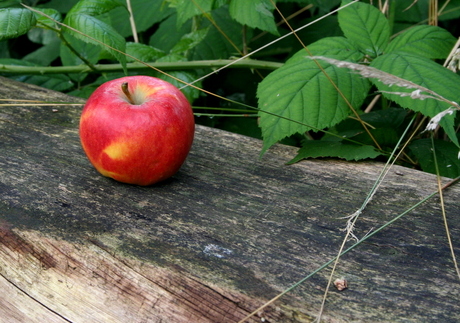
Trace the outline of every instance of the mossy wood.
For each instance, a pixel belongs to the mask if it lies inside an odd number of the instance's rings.
[[[158,185],[143,187],[122,184],[99,175],[88,162],[79,144],[78,125],[82,105],[48,106],[17,106],[0,107],[0,299],[0,322],[236,322],[335,256],[344,237],[345,217],[359,209],[383,167],[383,163],[324,160],[305,161],[288,167],[284,164],[296,154],[296,148],[278,145],[260,159],[261,141],[211,128],[197,127],[195,142],[187,161],[174,177]],[[436,196],[341,258],[335,278],[344,277],[349,287],[341,292],[332,287],[328,296],[323,317],[325,322],[460,322],[460,284],[455,272],[446,238],[439,200]],[[405,168],[394,167],[360,218],[354,233],[359,237],[380,226],[436,190],[436,176]],[[330,268],[320,272],[252,318],[247,322],[310,322],[318,312]],[[48,90],[1,78],[0,98],[76,102],[81,100]],[[445,191],[446,212],[457,254],[460,241],[460,187],[452,186]]]

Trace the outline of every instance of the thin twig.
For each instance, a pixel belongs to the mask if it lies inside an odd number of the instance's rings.
[[[369,113],[373,108],[379,99],[380,99],[381,95],[382,94],[379,94],[377,95],[373,98],[369,104],[364,110],[365,113]]]
[[[136,25],[135,21],[131,4],[131,0],[126,0],[127,4],[127,8],[130,16],[129,18],[133,36],[134,40],[135,43],[139,43],[139,42]]]
[[[433,136],[431,136],[433,156],[434,160],[435,167],[437,175],[438,192],[440,197],[440,201],[441,211],[447,238],[448,243],[451,253],[452,259],[457,275],[460,281],[460,269],[459,269],[452,241],[449,227],[447,219],[442,189],[441,178],[439,174],[439,170],[434,142]]]
[[[333,276],[341,254],[350,236],[355,237],[353,233],[354,228],[357,221],[359,217],[372,199],[380,187],[391,168],[399,157],[404,149],[418,130],[418,128],[413,132],[411,136],[405,143],[396,155],[396,150],[397,150],[415,118],[413,118],[406,128],[402,136],[401,136],[392,153],[379,176],[375,182],[374,185],[361,206],[357,211],[348,217],[346,228],[347,233],[344,237],[337,256],[332,269],[325,292],[323,297],[321,307],[318,316],[317,321],[320,322],[322,314],[324,310],[325,303],[330,286],[332,283]]]

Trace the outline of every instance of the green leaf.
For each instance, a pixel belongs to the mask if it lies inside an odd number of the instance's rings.
[[[381,56],[374,60],[370,66],[412,82],[429,89],[449,100],[458,102],[460,90],[460,76],[427,58],[402,52],[392,52]],[[432,99],[418,100],[414,99],[409,96],[401,96],[397,94],[383,93],[384,96],[397,103],[401,106],[421,113],[427,116],[432,117],[450,107],[448,103]],[[458,140],[455,133],[454,124],[455,114],[443,116],[440,124],[454,143],[458,146]],[[387,85],[376,79],[371,79],[380,91],[389,92],[401,92],[412,93],[413,89],[402,88],[395,85],[391,86]]]
[[[174,77],[184,81],[190,83],[196,80],[200,76],[196,73],[191,71],[171,71],[167,73]],[[165,74],[154,71],[150,73],[150,75],[164,80],[172,84],[178,88],[184,87],[184,83],[176,80]],[[181,90],[190,102],[192,102],[200,96],[200,91],[191,86],[187,86]],[[176,54],[171,54],[161,58],[156,61],[161,62],[166,62],[187,61],[183,56]],[[201,88],[203,83],[198,82],[193,84]]]
[[[90,96],[99,86],[108,81],[126,76],[125,74],[117,72],[113,72],[115,73],[105,73],[97,78],[93,83],[83,85],[76,89],[67,93],[67,94],[83,98],[88,99]]]
[[[53,90],[58,91],[64,91],[69,89],[73,87],[73,83],[66,75],[60,74],[54,74],[50,75],[23,75],[11,77],[18,81],[26,83],[33,84]]]
[[[367,124],[370,125],[369,130],[374,138],[379,144],[382,147],[393,149],[397,143],[404,129],[404,124],[407,114],[407,110],[399,108],[389,108],[382,110],[376,110],[366,113],[362,113],[360,116],[361,120]],[[328,132],[337,135],[337,137],[326,133],[322,140],[333,141],[339,141],[344,140],[341,138],[348,138],[366,145],[374,145],[373,141],[368,135],[359,121],[355,119],[347,118],[334,127],[329,129]]]
[[[77,4],[79,0],[68,0],[64,1],[60,0],[51,0],[47,2],[46,5],[49,8],[53,8],[60,12],[61,13],[68,13],[71,9],[73,6]]]
[[[242,29],[241,25],[230,17],[228,10],[228,6],[224,6],[212,11],[212,17],[215,23],[219,26],[222,31],[230,40],[226,39],[219,30],[212,26],[210,22],[204,22],[203,27],[211,26],[210,27],[209,31],[203,41],[198,44],[191,52],[191,57],[196,60],[217,59],[225,59],[239,54],[238,48],[242,48],[243,44],[241,34]],[[248,37],[250,37],[250,33],[248,33]]]
[[[416,26],[404,32],[391,41],[385,51],[388,53],[395,51],[402,51],[432,59],[444,59],[447,57],[455,43],[456,39],[446,30],[436,26],[420,25],[422,26]]]
[[[216,9],[225,5],[228,4],[228,0],[214,0],[213,9]]]
[[[106,50],[117,59],[119,60],[126,72],[126,57],[121,53],[124,53],[126,46],[125,39],[120,35],[109,25],[91,16],[84,14],[80,14],[76,15],[72,14],[67,16],[64,22],[71,27],[81,32],[81,33],[76,32],[68,28],[64,28],[65,32],[85,42],[94,44]],[[111,47],[104,46],[106,45]]]
[[[23,57],[23,60],[29,61],[35,63],[39,65],[46,66],[50,65],[53,61],[59,57],[60,45],[61,41],[57,39],[45,45],[30,53]]]
[[[138,59],[144,62],[153,62],[166,55],[164,52],[154,47],[139,43],[128,42],[126,45],[126,53],[137,58]],[[130,62],[135,61],[129,57],[126,59]]]
[[[298,154],[287,164],[292,164],[304,159],[323,157],[335,157],[350,160],[360,160],[370,158],[375,158],[381,154],[373,146],[367,145],[362,146],[341,141],[318,141],[310,140],[304,142],[301,149],[299,149]]]
[[[28,33],[27,35],[30,41],[31,41],[35,43],[45,45],[51,43],[51,42],[60,41],[58,36],[56,32],[48,29],[40,28],[32,28]]]
[[[18,59],[8,58],[0,58],[0,65],[6,65],[25,66],[38,66],[35,63],[22,60]]]
[[[145,31],[158,22],[162,21],[173,13],[174,9],[167,6],[164,1],[131,0],[131,6],[133,13],[136,29],[138,33]],[[132,31],[130,23],[128,23],[129,17],[129,13],[125,8],[119,7],[109,12],[111,24],[121,35],[125,37],[132,36]]]
[[[49,18],[44,16],[37,13],[33,13],[36,15],[37,23],[39,25],[43,25],[56,29],[58,28],[57,24],[52,20]],[[34,8],[37,10],[56,20],[60,22],[62,21],[62,17],[60,13],[56,10],[55,9],[43,8]]]
[[[101,47],[95,45],[91,43],[88,43],[76,38],[71,35],[65,35],[66,42],[69,42],[72,47],[75,51],[79,53],[80,57],[79,57],[72,51],[62,42],[60,48],[59,53],[61,61],[64,66],[73,66],[80,65],[84,64],[80,56],[84,58],[92,64],[95,64],[99,61],[102,50]],[[87,77],[88,73],[77,73],[75,74],[70,74],[69,77],[76,82],[80,82]]]
[[[388,21],[382,13],[375,7],[369,4],[357,2],[339,11],[338,16],[338,20],[341,28],[347,38],[355,42],[362,52],[372,57],[376,57],[382,53],[383,53],[389,41],[390,35],[390,29]],[[343,5],[351,1],[343,1],[342,4]]]
[[[333,126],[346,118],[351,112],[350,108],[329,80],[331,80],[336,84],[353,107],[357,110],[361,105],[368,92],[370,83],[359,75],[352,73],[345,69],[339,68],[328,63],[320,62],[327,76],[321,71],[316,62],[308,58],[306,51],[302,49],[290,59],[280,68],[269,74],[259,85],[257,95],[259,99],[260,117],[260,123],[264,140],[263,153],[272,145],[285,137],[312,129],[317,130]],[[309,50],[314,55],[321,55],[344,60],[359,61],[363,56],[348,40],[342,37],[329,37],[316,42],[309,46]]]
[[[0,3],[0,8],[4,8],[11,7],[17,5],[19,5],[21,1],[19,0],[1,0]]]
[[[79,55],[89,61],[90,63],[95,64],[98,62],[102,49],[98,46],[94,45],[93,43],[89,43],[79,39],[71,35],[66,35],[65,38],[70,44],[75,51],[79,53]],[[80,57],[73,52],[63,43],[61,43],[60,52],[61,61],[64,66],[72,66],[84,64]]]
[[[197,74],[193,72],[185,71],[171,71],[167,73],[172,76],[182,80],[188,83],[194,82],[197,78]],[[200,91],[189,86],[181,90],[184,95],[185,95],[189,102],[192,102],[200,96]],[[159,74],[155,76],[166,81],[170,83],[179,88],[185,85],[183,83],[175,80],[168,76],[164,74]],[[200,81],[193,85],[200,87],[202,86]]]
[[[180,53],[184,53],[198,45],[206,36],[208,32],[209,28],[203,28],[184,35],[176,44],[171,50],[171,53],[177,54]]]
[[[312,4],[317,8],[319,8],[321,14],[329,13],[329,12],[340,4],[341,0],[309,0],[301,2],[301,4],[306,5],[310,3]],[[280,2],[292,2],[292,0],[280,0],[282,1],[277,1]]]
[[[95,16],[103,14],[108,12],[115,8],[122,6],[122,8],[126,6],[124,1],[120,0],[80,0],[68,13],[69,16],[74,14],[78,15],[83,14],[91,16]]]
[[[459,149],[453,143],[435,139],[434,144],[435,152],[440,174],[442,176],[453,178],[460,176],[460,162],[458,158]],[[418,161],[422,169],[423,170],[430,173],[436,174],[436,170],[433,153],[432,140],[430,139],[420,139],[412,142],[408,147],[408,148]]]
[[[191,29],[191,22],[187,22],[179,27],[177,27],[177,14],[173,14],[161,23],[156,31],[152,36],[149,41],[149,45],[162,50],[166,52],[169,52],[181,38],[184,35],[188,33]]]
[[[34,13],[26,9],[16,8],[9,8],[7,9],[0,9],[0,41],[12,38],[15,38],[28,32],[31,28],[35,26],[36,22],[36,18]]]
[[[252,28],[257,28],[264,31],[267,31],[275,35],[279,35],[274,19],[273,13],[272,12],[274,8],[269,0],[231,0],[229,10],[231,17],[243,25],[246,25]]]
[[[213,0],[177,0],[177,16],[178,14],[177,23],[178,27],[185,23],[189,19],[197,15],[201,15],[204,13],[210,12],[213,6]]]

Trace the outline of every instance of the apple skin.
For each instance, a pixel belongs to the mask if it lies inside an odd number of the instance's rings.
[[[103,175],[125,183],[147,186],[169,178],[177,172],[185,160],[189,152],[193,141],[195,126],[193,112],[187,99],[176,87],[169,83],[157,78],[146,76],[128,76],[106,82],[96,89],[87,101],[83,109],[80,121],[80,138],[83,149],[93,166]],[[127,83],[127,87],[132,103],[123,89],[123,83]]]

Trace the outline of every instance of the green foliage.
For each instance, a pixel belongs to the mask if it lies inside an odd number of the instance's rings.
[[[126,56],[122,54],[126,51],[126,43],[124,38],[113,28],[110,25],[95,17],[108,12],[115,8],[123,5],[122,1],[116,0],[81,0],[69,11],[64,20],[64,24],[69,27],[64,28],[64,35],[67,33],[84,42],[90,43],[100,47],[106,50],[117,59],[119,60],[126,72]]]
[[[452,106],[447,101],[457,101],[460,90],[460,76],[430,59],[439,58],[446,58],[455,43],[455,38],[444,29],[432,26],[418,26],[403,32],[390,42],[390,24],[386,17],[375,7],[364,3],[355,3],[340,11],[338,15],[338,21],[345,37],[326,37],[308,46],[308,54],[303,48],[299,51],[280,68],[273,72],[260,83],[258,90],[260,123],[264,140],[263,152],[276,142],[287,136],[312,130],[316,131],[327,128],[330,132],[319,141],[305,140],[294,161],[298,161],[304,158],[327,157],[337,157],[347,159],[357,159],[374,158],[391,150],[398,138],[392,127],[384,127],[375,120],[366,120],[370,113],[364,114],[360,109],[369,93],[370,85],[366,79],[354,72],[327,62],[307,59],[309,55],[333,58],[337,60],[363,64],[398,77],[429,89],[447,100],[443,101],[431,99],[417,100],[410,96],[414,89],[387,79],[387,75],[381,73],[369,79],[377,90],[387,99],[401,107],[432,117]],[[440,123],[448,137],[454,144],[444,145],[439,149],[446,155],[451,156],[454,150],[460,150],[456,134],[455,112],[443,117]],[[360,115],[361,121],[348,122],[347,118],[354,110]],[[379,117],[385,119],[390,110],[383,106]],[[423,170],[432,171],[425,163],[419,162]],[[449,164],[460,164],[458,160],[449,160]],[[404,114],[409,113],[398,108]],[[343,1],[343,6],[350,1]],[[357,142],[364,146],[357,146]]]
[[[452,50],[459,32],[456,21],[460,16],[457,0],[448,4],[439,19],[441,27],[425,25],[429,8],[426,1],[418,1],[410,5],[400,1],[391,2],[390,14],[386,15],[368,1],[330,0],[162,0],[156,1],[130,0],[131,14],[125,0],[35,0],[35,7],[29,10],[18,0],[0,1],[0,62],[3,66],[2,75],[87,98],[96,87],[106,81],[125,75],[145,74],[162,78],[180,87],[189,100],[199,107],[196,114],[214,114],[214,118],[200,117],[197,122],[264,139],[262,154],[278,141],[301,146],[297,155],[290,163],[307,158],[335,157],[350,160],[386,157],[396,145],[414,114],[431,118],[459,101],[460,82],[459,75],[441,65]],[[460,165],[457,157],[459,148],[456,130],[459,125],[453,112],[442,117],[435,144],[442,175],[454,177],[460,174]],[[287,37],[244,60],[248,68],[236,70],[226,69],[201,81],[194,81],[208,74],[220,60],[234,59],[271,42],[290,31],[275,10],[274,1],[285,17],[295,14],[289,23],[293,28],[302,27],[340,6],[345,6],[339,12],[297,32],[305,47],[293,36]],[[427,133],[421,133],[410,143],[407,157],[400,162],[434,172],[431,143]],[[254,70],[251,64],[257,61],[285,63],[276,70]],[[139,70],[138,61],[162,65],[169,76],[152,69]],[[358,64],[375,74],[363,77],[354,67],[339,65],[337,61]],[[409,81],[428,90],[418,100],[413,88],[404,83]],[[217,99],[181,82],[191,83],[228,100]],[[117,69],[103,74],[97,69],[115,63],[119,64]],[[171,70],[168,65],[183,62],[184,68]],[[423,128],[428,120],[418,116],[417,120]],[[30,67],[39,68],[40,75],[29,73]],[[192,68],[198,59],[206,62],[198,68]],[[79,65],[82,69],[77,74],[70,69]],[[440,100],[430,99],[427,95],[441,96]],[[131,25],[130,18],[134,18],[135,30]],[[302,11],[306,5],[312,5],[311,9]],[[310,59],[311,55],[322,59]]]
[[[232,18],[244,25],[254,28],[258,28],[262,30],[266,30],[275,35],[279,35],[278,31],[275,24],[274,19],[272,12],[274,8],[269,0],[232,0],[230,3],[229,11]]]
[[[177,26],[181,26],[184,23],[191,18],[204,13],[208,13],[212,9],[213,1],[209,0],[196,0],[192,1],[188,0],[174,0],[176,1],[171,0],[171,2],[176,3],[175,7],[177,11]]]
[[[390,27],[388,22],[384,15],[375,7],[362,3],[356,3],[347,7],[339,12],[338,17],[339,24],[345,36],[351,41],[355,42],[361,52],[373,58],[383,53],[384,50],[388,43],[390,36]],[[351,1],[344,1],[343,4],[350,2]]]
[[[287,164],[291,164],[307,158],[330,157],[336,157],[348,160],[359,160],[367,158],[374,158],[382,154],[376,150],[373,146],[367,145],[358,145],[346,142],[328,141],[314,141],[312,140],[303,142],[303,147],[299,150],[298,155]]]
[[[369,89],[369,82],[358,75],[350,73],[346,70],[329,64],[322,64],[322,71],[314,60],[305,59],[308,54],[305,50],[300,50],[282,67],[268,75],[258,86],[259,107],[263,110],[259,113],[264,142],[263,152],[276,142],[287,136],[307,131],[311,129],[318,130],[334,125],[347,118],[350,110],[349,105],[360,106],[363,102]],[[309,51],[315,55],[322,55],[339,59],[358,61],[364,56],[351,42],[341,36],[322,39],[309,46]],[[342,94],[337,91],[334,84],[340,87]],[[271,114],[263,112],[268,110]]]
[[[458,161],[458,150],[456,146],[450,142],[447,142],[443,140],[434,140],[434,152],[436,153],[440,175],[442,176],[454,178],[460,175],[460,165]],[[414,141],[408,146],[409,150],[420,163],[421,167],[426,171],[432,173],[436,173],[435,163],[433,153],[433,149],[432,140],[428,138]]]
[[[400,77],[404,79],[427,88],[452,101],[456,101],[460,92],[460,77],[456,74],[436,63],[422,56],[396,51],[380,56],[369,65],[380,70]],[[408,96],[402,96],[398,94],[393,94],[390,92],[404,92],[408,93],[412,92],[411,90],[400,88],[382,83],[382,81],[376,79],[372,80],[380,91],[384,91],[387,98],[397,103],[402,107],[410,109],[414,111],[418,111],[427,116],[432,117],[450,107],[448,103],[435,100],[415,100]],[[441,124],[451,140],[458,146],[458,142],[454,127],[455,113],[444,117],[441,121]]]
[[[131,0],[131,5],[135,19],[137,32],[144,32],[156,24],[162,21],[176,11],[174,9],[167,6],[164,1]],[[108,12],[109,19],[110,23],[121,36],[128,37],[133,35],[133,32],[129,23],[127,23],[130,16],[128,11],[125,6],[119,6]],[[122,2],[126,4],[125,0]],[[176,26],[174,26],[174,31]]]
[[[184,35],[179,40],[170,51],[173,54],[180,54],[186,52],[190,50],[202,42],[205,38],[208,32],[209,28],[203,28]]]
[[[36,19],[34,14],[28,10],[19,8],[8,8],[0,10],[0,40],[3,40],[11,38],[17,37],[26,33],[36,24]]]
[[[420,25],[422,26],[416,26],[398,35],[387,47],[386,51],[389,52],[401,51],[431,59],[439,59],[446,58],[452,48],[453,36],[444,29],[434,26]]]
[[[126,52],[127,54],[136,58],[139,60],[146,62],[150,62],[155,61],[166,55],[166,53],[162,51],[151,46],[139,43],[129,42],[126,45]],[[132,62],[135,60],[129,56],[127,59],[128,62]]]
[[[79,14],[84,15],[95,16],[103,14],[108,12],[115,8],[122,6],[126,6],[124,2],[120,0],[81,0],[76,3],[68,13],[68,15],[77,15]]]
[[[222,59],[231,57],[235,55],[239,55],[243,46],[242,26],[231,18],[227,5],[214,10],[211,14],[212,21],[219,27],[220,31],[212,25],[211,21],[207,20],[202,23],[203,27],[210,27],[209,31],[201,43],[190,53],[192,58],[201,60],[210,59]],[[252,31],[248,31],[246,35],[250,37]],[[224,34],[227,37],[223,37]]]
[[[376,110],[360,115],[361,122],[356,119],[349,118],[342,122],[338,125],[330,129],[330,133],[321,138],[322,141],[339,141],[345,144],[350,142],[342,139],[345,138],[367,145],[374,145],[373,140],[369,137],[368,133],[364,131],[362,122],[373,127],[369,129],[369,131],[375,140],[379,143],[383,150],[390,151],[396,146],[400,138],[403,134],[404,129],[408,123],[406,119],[407,112],[405,110],[398,108],[390,108],[383,110]],[[364,155],[361,159],[370,158],[373,156],[366,157]]]

